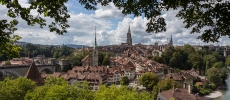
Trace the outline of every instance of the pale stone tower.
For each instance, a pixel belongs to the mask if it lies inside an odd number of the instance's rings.
[[[93,65],[92,63],[93,67],[97,67],[98,65],[98,52],[96,38],[96,25],[95,28],[95,41],[92,55],[93,57],[92,56],[93,60]]]
[[[127,41],[126,41],[128,45],[132,45],[132,41],[130,29],[130,25],[128,30],[127,37]]]

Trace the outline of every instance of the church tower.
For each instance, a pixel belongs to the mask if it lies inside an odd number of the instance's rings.
[[[93,51],[92,57],[93,55],[92,59],[93,57],[93,65],[92,63],[93,67],[97,67],[98,65],[98,51],[96,37],[96,25],[95,28],[95,39]]]
[[[127,41],[126,41],[128,45],[132,45],[132,41],[130,29],[130,25],[128,30],[127,37]]]
[[[170,40],[168,44],[169,46],[173,46],[172,34]]]

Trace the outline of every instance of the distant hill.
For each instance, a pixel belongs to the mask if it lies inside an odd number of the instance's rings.
[[[89,47],[89,46],[81,45],[69,44],[65,44],[65,46],[73,48],[82,48],[84,46],[85,47]]]
[[[84,47],[88,47],[90,46],[83,45],[67,44],[64,44],[65,46],[73,48],[82,48],[84,46]],[[14,43],[20,46],[24,46],[23,47],[27,45],[28,44],[34,44],[32,43],[25,42],[19,41],[17,41]],[[33,45],[37,45],[41,47],[52,46],[63,46],[61,45],[57,45],[53,44],[53,45],[39,44],[35,44]]]

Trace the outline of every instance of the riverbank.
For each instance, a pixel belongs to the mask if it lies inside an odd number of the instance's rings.
[[[217,98],[223,95],[222,94],[220,91],[214,91],[212,92],[208,95],[205,96],[206,98],[211,99]]]

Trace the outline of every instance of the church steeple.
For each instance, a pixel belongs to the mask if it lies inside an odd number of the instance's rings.
[[[93,67],[97,67],[98,65],[98,51],[97,47],[96,34],[96,25],[95,28],[95,41],[94,46],[93,53],[92,57],[93,55],[93,60],[92,65]]]
[[[128,33],[132,33],[130,31],[130,24],[129,26]]]
[[[96,36],[96,25],[95,27],[95,40],[94,45],[94,49],[97,49],[97,45]]]
[[[131,36],[130,25],[129,26],[127,36],[127,41],[126,41],[128,45],[132,45],[132,40]]]
[[[172,34],[170,40],[168,44],[172,46],[173,46]]]

